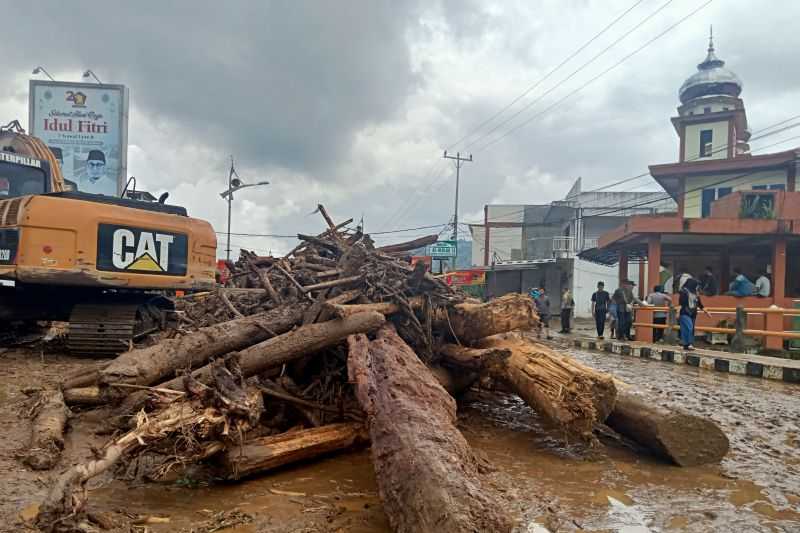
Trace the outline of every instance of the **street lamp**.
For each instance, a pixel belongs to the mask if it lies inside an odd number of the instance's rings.
[[[226,258],[229,262],[231,249],[230,247],[231,225],[231,212],[233,196],[233,193],[246,188],[260,186],[269,185],[269,181],[260,181],[262,182],[248,184],[244,183],[238,175],[234,167],[233,157],[231,157],[231,165],[229,175],[229,185],[228,189],[220,194],[222,198],[227,200],[228,206],[227,231]]]
[[[35,75],[41,73],[45,74],[51,81],[55,81],[53,77],[42,67],[41,66],[37,66],[34,70],[33,68],[32,74]]]
[[[86,78],[93,77],[98,84],[102,84],[102,83],[92,70],[88,69],[83,73],[83,78]]]

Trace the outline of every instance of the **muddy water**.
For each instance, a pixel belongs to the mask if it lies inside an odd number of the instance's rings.
[[[490,479],[503,493],[507,510],[523,520],[523,531],[534,531],[537,523],[559,531],[680,532],[800,532],[800,387],[706,371],[688,367],[603,354],[569,352],[584,363],[611,372],[631,384],[651,392],[656,401],[707,415],[722,425],[731,440],[731,452],[720,466],[680,469],[638,456],[624,448],[610,445],[592,451],[577,444],[565,446],[559,434],[543,426],[541,420],[515,396],[474,392],[461,404],[459,426],[472,445],[496,467]],[[209,531],[218,525],[217,512],[237,510],[252,516],[253,522],[223,530],[233,532],[337,532],[373,533],[390,531],[380,505],[368,450],[337,456],[237,484],[204,486],[200,475],[186,471],[177,482],[134,487],[118,482],[102,484],[92,491],[91,502],[95,508],[169,517],[170,523],[148,525],[152,532]],[[17,510],[39,499],[47,485],[41,477],[12,472],[13,461],[1,462],[4,479],[21,484],[18,489],[0,488],[0,494],[11,497]],[[15,380],[0,387],[8,395],[14,396],[21,376],[29,377],[36,361],[25,361],[25,372],[13,371],[7,365],[1,375]],[[15,436],[16,445],[0,446],[7,453],[25,440]]]

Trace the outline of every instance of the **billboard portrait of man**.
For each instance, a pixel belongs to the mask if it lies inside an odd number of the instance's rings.
[[[86,159],[85,170],[79,178],[78,187],[80,191],[96,194],[115,195],[117,188],[115,179],[107,176],[106,169],[106,157],[103,151],[95,149],[89,151]]]

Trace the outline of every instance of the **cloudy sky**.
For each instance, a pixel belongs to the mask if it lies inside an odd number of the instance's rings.
[[[649,164],[676,160],[678,141],[669,121],[678,103],[677,90],[705,56],[709,24],[713,24],[717,54],[742,78],[751,129],[757,130],[800,113],[800,73],[792,56],[800,47],[800,35],[789,21],[800,19],[800,3],[780,0],[715,0],[607,73],[608,69],[703,5],[706,0],[393,1],[376,0],[232,2],[15,2],[4,0],[4,78],[0,86],[0,121],[27,120],[28,80],[34,67],[41,64],[58,80],[77,81],[88,67],[104,81],[130,87],[129,173],[151,192],[171,191],[170,200],[225,231],[225,204],[218,194],[225,188],[230,154],[235,156],[240,177],[250,181],[268,179],[272,186],[245,191],[234,201],[234,232],[283,235],[321,230],[321,217],[310,214],[320,202],[338,219],[363,217],[368,231],[383,231],[447,223],[453,215],[454,168],[441,158],[442,150],[472,152],[475,161],[464,165],[461,184],[461,220],[476,220],[486,203],[539,203],[561,198],[579,175],[587,189],[644,172]],[[232,242],[264,252],[283,253],[293,246],[292,239],[237,236]],[[572,59],[542,81],[547,74],[635,3],[631,11]],[[380,243],[426,234],[430,229],[377,236]],[[652,180],[639,180],[624,189],[652,190]],[[491,121],[484,123],[534,84],[526,96]],[[763,140],[763,146],[800,132],[795,130]],[[787,149],[800,143],[795,139],[767,150]]]

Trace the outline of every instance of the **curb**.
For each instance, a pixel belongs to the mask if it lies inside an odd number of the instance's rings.
[[[580,349],[610,353],[678,364],[685,364],[703,369],[793,383],[800,383],[800,370],[797,366],[795,361],[787,360],[792,365],[782,365],[782,359],[775,358],[774,364],[766,364],[762,362],[741,360],[747,354],[736,354],[736,357],[725,357],[725,354],[713,355],[707,353],[687,352],[679,348],[671,347],[647,346],[637,346],[622,342],[614,341],[599,341],[584,339],[573,339],[573,346]],[[758,358],[764,360],[765,355]]]

